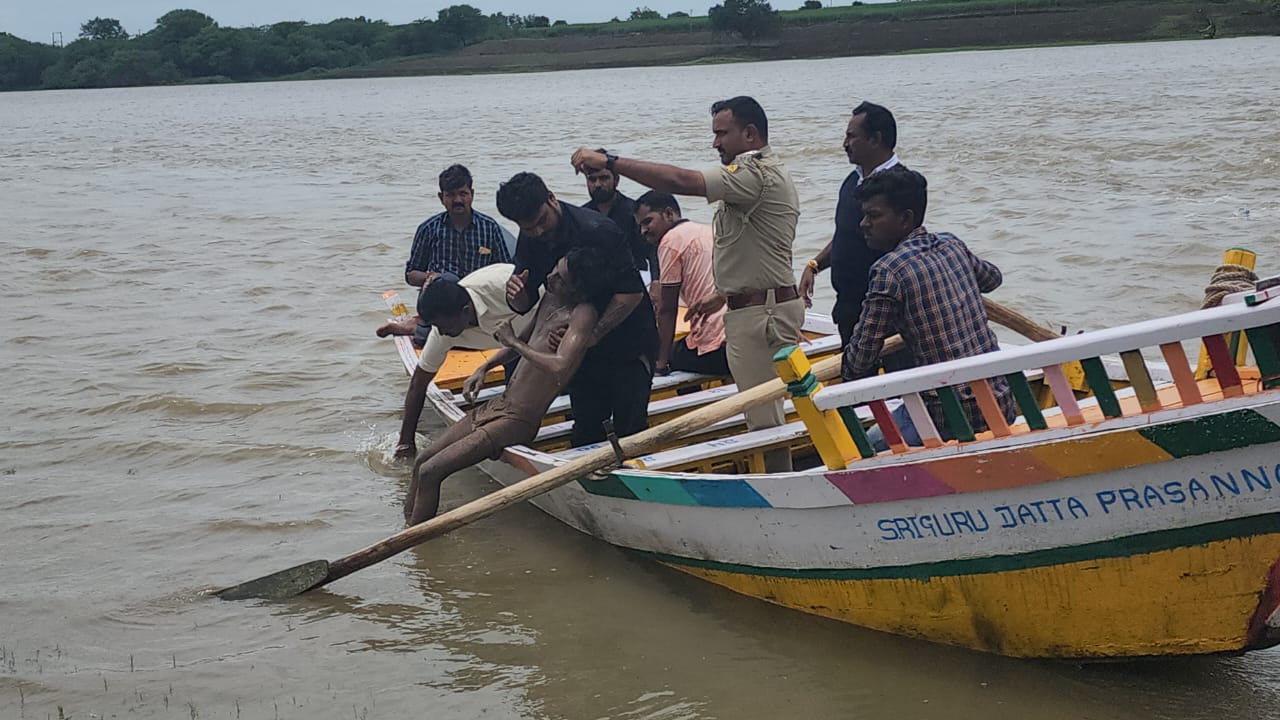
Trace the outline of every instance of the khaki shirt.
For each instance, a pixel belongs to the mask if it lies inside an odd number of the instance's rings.
[[[766,146],[759,150],[746,152],[736,157],[730,165],[704,170],[708,202],[719,202],[714,218],[713,270],[717,290],[725,295],[793,285],[792,251],[799,212],[798,196],[785,164]]]
[[[437,373],[443,364],[449,351],[454,348],[485,350],[497,348],[499,344],[492,334],[503,320],[510,320],[517,335],[534,319],[536,312],[532,311],[523,316],[517,315],[506,303],[506,284],[515,266],[508,263],[495,263],[476,270],[460,280],[458,284],[466,290],[470,298],[477,317],[478,326],[466,328],[458,337],[443,336],[433,325],[419,358],[419,367],[426,372]]]

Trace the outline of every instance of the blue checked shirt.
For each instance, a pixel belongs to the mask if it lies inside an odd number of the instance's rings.
[[[449,273],[460,279],[485,266],[495,263],[510,263],[511,258],[502,229],[496,221],[484,214],[473,210],[471,222],[463,232],[456,231],[447,212],[442,212],[426,220],[418,227],[414,237],[410,256],[406,266],[406,274],[413,270],[440,273]]]
[[[923,366],[998,350],[997,339],[989,326],[981,294],[998,288],[1003,276],[996,266],[975,256],[962,241],[948,233],[932,234],[922,226],[872,265],[868,292],[859,321],[844,352],[842,374],[845,379],[856,379],[874,374],[885,339],[896,332],[901,334],[913,366]],[[987,428],[968,385],[955,388],[976,431]],[[1017,416],[1007,381],[1001,378],[989,381],[1008,421]],[[933,392],[922,393],[935,424],[941,431],[945,426],[939,397]]]

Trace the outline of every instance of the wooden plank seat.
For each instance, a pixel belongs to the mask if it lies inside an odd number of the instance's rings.
[[[720,380],[719,376],[705,375],[680,371],[676,371],[666,376],[658,376],[652,380],[651,395],[664,395],[683,388],[697,386]],[[823,336],[802,346],[807,354],[820,355],[831,353],[840,349],[839,336]],[[569,410],[569,400],[567,394],[557,397],[547,411],[548,416],[562,415]],[[485,388],[477,395],[477,402],[482,402],[503,393],[505,385],[498,385]],[[455,392],[453,402],[463,408],[467,403],[460,392]]]
[[[807,429],[803,422],[798,421],[754,431],[738,431],[721,437],[653,453],[630,460],[628,464],[641,469],[676,471],[691,471],[711,461],[735,462],[777,447],[809,446]],[[555,453],[557,460],[568,461],[603,447],[607,443],[598,443]],[[723,429],[739,427],[744,420],[741,415],[718,423]]]

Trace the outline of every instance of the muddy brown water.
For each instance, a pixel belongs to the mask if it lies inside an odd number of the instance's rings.
[[[776,718],[1263,718],[1280,716],[1280,653],[1099,666],[1009,660],[861,630],[754,602],[648,563],[563,527],[529,506],[512,509],[291,603],[225,603],[201,597],[200,590],[351,551],[398,528],[405,471],[390,461],[405,380],[390,343],[374,338],[383,289],[399,287],[412,230],[436,208],[433,177],[454,160],[471,166],[481,209],[492,213],[496,182],[519,170],[538,170],[566,200],[585,199],[567,157],[580,144],[696,167],[711,164],[708,103],[742,91],[757,95],[770,113],[774,146],[787,157],[803,200],[797,267],[827,239],[838,185],[849,169],[839,146],[848,109],[863,97],[885,102],[899,114],[902,159],[930,177],[929,226],[953,231],[1006,272],[996,298],[1040,319],[1082,330],[1193,308],[1223,248],[1240,244],[1258,250],[1264,268],[1278,265],[1280,38],[1257,38],[679,68],[11,94],[0,95],[0,228],[3,407],[0,424],[0,718],[14,718]],[[480,472],[465,472],[448,483],[443,504],[451,507],[494,488]],[[688,215],[709,219],[705,203],[688,200]]]

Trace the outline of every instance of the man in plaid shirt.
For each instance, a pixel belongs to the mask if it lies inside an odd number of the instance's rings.
[[[913,364],[918,367],[998,350],[997,340],[989,326],[981,295],[1000,286],[1003,276],[996,266],[975,256],[954,234],[928,232],[922,224],[927,203],[927,182],[920,173],[896,166],[869,177],[858,190],[864,215],[861,226],[870,247],[885,254],[871,266],[869,289],[859,320],[844,351],[842,374],[847,381],[875,374],[885,339],[896,332],[901,334]],[[955,388],[976,432],[987,428],[971,391],[965,386]],[[1007,382],[1002,378],[992,381],[992,388],[1008,421],[1017,415]],[[894,420],[909,445],[923,444],[904,406],[894,412]],[[936,393],[923,393],[930,415],[944,439],[952,436],[944,422],[941,403]],[[877,426],[868,433],[877,450],[888,449],[882,434]]]

